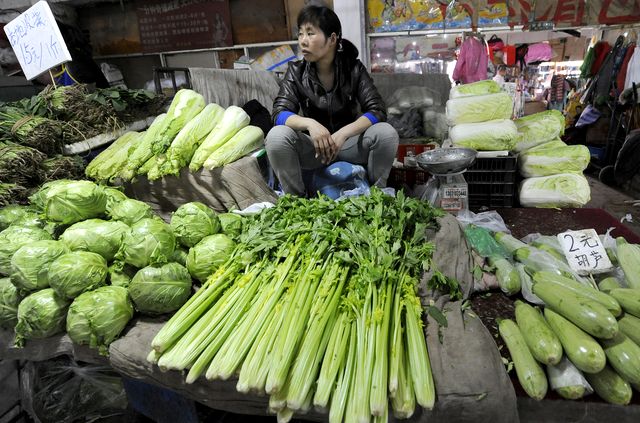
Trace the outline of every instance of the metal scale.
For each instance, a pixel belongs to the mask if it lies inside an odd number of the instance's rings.
[[[428,201],[433,205],[446,211],[456,213],[461,211],[468,210],[468,185],[464,177],[464,173],[475,161],[478,151],[468,148],[441,148],[423,152],[416,157],[416,161],[421,168],[429,172],[433,177],[427,182],[425,190],[421,198],[424,201]]]

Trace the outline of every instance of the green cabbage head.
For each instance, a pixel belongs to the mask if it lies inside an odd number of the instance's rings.
[[[32,207],[28,206],[18,205],[12,204],[0,209],[0,230],[3,230],[13,224],[23,220],[24,219],[35,219],[39,218],[38,212]]]
[[[0,281],[0,327],[13,329],[17,321],[17,312],[21,297],[16,287],[11,282],[9,278],[2,278]]]
[[[220,222],[216,214],[211,208],[200,202],[191,202],[180,206],[172,216],[170,225],[178,241],[186,247],[193,247],[205,237],[220,232],[221,227]]]
[[[11,279],[13,284],[22,292],[34,291],[49,287],[49,268],[51,263],[61,256],[69,252],[69,249],[61,241],[45,240],[33,242],[25,245],[16,251],[11,260]]]
[[[223,234],[215,234],[204,238],[200,243],[190,249],[187,259],[187,268],[192,276],[199,281],[204,282],[213,273],[217,270],[219,266],[226,262],[230,257],[235,248],[236,244],[231,238]]]
[[[65,326],[65,321],[69,304],[67,300],[57,295],[54,290],[50,288],[46,288],[29,295],[22,300],[18,307],[17,323],[15,329],[15,342],[16,346],[20,347],[24,346],[24,340],[46,338],[63,331]]]
[[[117,221],[106,221],[99,219],[89,219],[75,224],[66,229],[59,239],[67,245],[72,251],[76,251],[80,250],[93,252],[99,254],[108,261],[111,261],[119,250],[123,239],[129,228],[125,223]]]
[[[121,332],[133,316],[134,311],[126,288],[115,286],[103,286],[95,290],[86,292],[77,297],[69,308],[67,319],[66,328],[69,336],[74,343],[88,345],[92,348],[97,348],[101,354],[107,355],[109,344],[119,337]]]
[[[107,198],[102,188],[94,183],[89,181],[70,181],[63,184],[58,184],[51,187],[46,193],[45,198],[44,212],[47,219],[65,224],[71,224],[91,218],[98,217],[105,213]]]
[[[49,269],[49,283],[59,296],[63,298],[72,299],[84,292],[95,289],[105,284],[108,269],[106,260],[100,255],[95,253],[84,251],[73,251],[60,257],[50,264]]]
[[[114,205],[109,212],[112,219],[123,222],[130,226],[143,219],[152,218],[153,216],[153,212],[151,208],[148,204],[138,200],[130,199],[125,199]]]
[[[137,271],[137,268],[118,262],[116,262],[110,266],[108,272],[109,280],[109,284],[113,286],[118,286],[128,288],[131,280]]]
[[[123,192],[115,188],[111,187],[103,187],[104,192],[107,198],[106,209],[107,214],[111,216],[111,211],[114,206],[120,202],[128,198]]]
[[[233,239],[235,239],[242,233],[243,225],[243,217],[235,213],[223,213],[217,215],[220,221],[223,233]]]
[[[142,268],[152,264],[168,262],[174,252],[176,245],[175,237],[171,230],[170,226],[160,219],[153,218],[151,219],[143,219],[131,226],[129,232],[125,235],[119,256],[127,263],[135,267]]]
[[[46,231],[37,227],[31,227],[11,226],[0,233],[0,274],[6,275],[10,275],[11,271],[11,259],[15,252],[21,247],[32,242],[42,240],[52,240],[51,234]]]
[[[129,286],[129,292],[137,310],[143,313],[152,315],[172,312],[180,308],[187,300],[191,294],[192,280],[189,271],[183,266],[177,263],[170,263],[157,267],[153,266],[149,266],[138,271],[132,280]]]

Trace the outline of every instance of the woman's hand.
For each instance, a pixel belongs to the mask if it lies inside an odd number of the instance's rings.
[[[316,152],[316,157],[320,159],[323,164],[329,164],[338,150],[340,149],[336,149],[335,143],[329,131],[323,125],[312,119],[310,119],[307,129],[311,138],[313,141]]]

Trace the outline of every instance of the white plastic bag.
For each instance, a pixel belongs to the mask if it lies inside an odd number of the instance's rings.
[[[592,388],[579,369],[578,370],[565,355],[560,362],[554,366],[551,365],[547,366],[547,372],[549,383],[551,388],[562,396],[567,399],[578,399],[593,392]]]
[[[521,283],[521,292],[525,300],[530,303],[538,305],[544,305],[544,302],[532,292],[532,280],[529,274],[525,270],[525,265],[521,263],[516,263],[515,266],[518,273],[520,277]]]
[[[502,232],[511,233],[499,213],[495,211],[489,211],[478,213],[477,214],[468,210],[462,210],[455,216],[464,229],[469,224],[473,224],[477,226],[482,227],[493,232]]]

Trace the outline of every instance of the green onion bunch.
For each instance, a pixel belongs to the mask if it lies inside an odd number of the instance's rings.
[[[12,143],[5,143],[0,146],[0,182],[15,183],[27,187],[36,186],[41,180],[41,173],[39,167],[42,162],[48,157],[36,149]]]
[[[331,421],[386,421],[390,412],[400,418],[409,418],[414,412],[416,404],[431,410],[435,400],[435,391],[423,328],[423,311],[417,292],[418,281],[423,271],[431,268],[434,245],[425,239],[426,229],[437,226],[435,219],[441,212],[428,204],[399,194],[394,198],[374,188],[369,196],[354,197],[337,202],[324,197],[310,200],[287,196],[280,199],[277,205],[251,218],[232,257],[214,273],[194,296],[174,315],[154,338],[148,359],[164,370],[187,370],[186,383],[192,383],[202,376],[212,380],[237,377],[237,391],[269,394],[269,407],[283,421],[314,408],[327,412]]]

